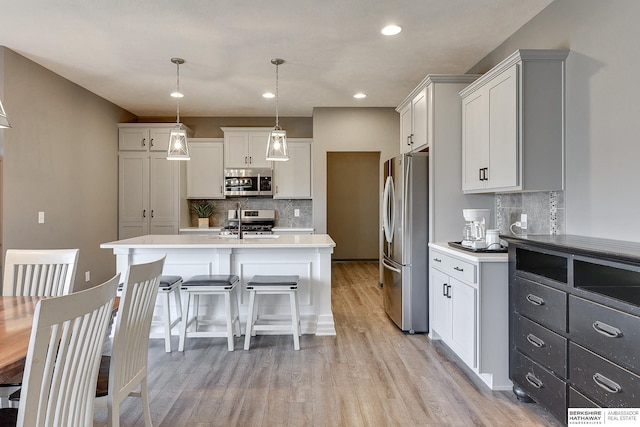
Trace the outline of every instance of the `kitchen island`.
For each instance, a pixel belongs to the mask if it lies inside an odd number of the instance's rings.
[[[152,261],[167,254],[163,275],[180,275],[184,281],[195,275],[210,274],[236,274],[240,279],[242,290],[239,294],[241,324],[243,330],[246,322],[248,294],[245,288],[247,282],[255,275],[296,275],[300,277],[298,294],[300,309],[302,334],[336,335],[335,326],[331,306],[331,256],[335,243],[328,234],[302,234],[298,235],[270,235],[240,239],[214,235],[148,235],[100,244],[101,248],[112,249],[115,256],[117,273],[125,274],[130,264]],[[277,321],[290,313],[288,298],[269,294],[261,305],[261,312]],[[200,299],[200,313],[215,319],[223,315],[222,304],[212,297],[206,299],[203,295]]]

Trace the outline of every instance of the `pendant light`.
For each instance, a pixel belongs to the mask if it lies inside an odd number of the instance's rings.
[[[172,93],[171,96],[176,98],[177,111],[176,128],[171,130],[168,146],[167,155],[167,160],[190,160],[187,138],[186,130],[182,129],[182,125],[180,122],[179,99],[184,96],[180,91],[179,82],[180,84],[179,66],[185,62],[183,58],[171,58],[172,63],[176,64],[177,70],[177,88],[176,92]]]
[[[9,128],[13,127],[9,123],[7,115],[4,109],[1,100],[0,103],[0,128]]]
[[[285,161],[289,160],[288,149],[286,139],[286,131],[280,128],[278,118],[278,69],[279,65],[283,64],[284,60],[279,58],[275,58],[270,61],[276,66],[276,90],[275,94],[276,104],[276,123],[273,130],[270,132],[267,145],[266,156],[266,161]]]

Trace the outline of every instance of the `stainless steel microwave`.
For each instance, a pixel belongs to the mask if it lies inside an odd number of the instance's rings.
[[[272,169],[225,169],[225,190],[224,195],[230,197],[257,196],[273,196],[272,185]]]

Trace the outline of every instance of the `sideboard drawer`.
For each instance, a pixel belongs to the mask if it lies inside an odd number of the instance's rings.
[[[518,351],[514,351],[512,355],[514,358],[512,366],[511,378],[515,382],[533,399],[538,403],[546,408],[560,420],[566,420],[566,383],[541,366]]]
[[[569,350],[569,361],[570,367],[569,380],[577,389],[583,391],[585,396],[608,407],[637,407],[640,397],[640,377],[625,369],[571,342]]]
[[[514,343],[519,350],[539,363],[564,378],[567,378],[567,340],[563,337],[536,323],[514,313]]]
[[[576,296],[569,296],[569,328],[571,339],[580,344],[636,373],[640,373],[640,362],[638,358],[640,351],[640,318]]]
[[[567,294],[556,289],[520,278],[516,278],[514,289],[514,309],[519,313],[547,327],[560,331],[566,331],[567,317]]]
[[[569,387],[568,398],[568,408],[599,408],[600,406],[576,390],[572,387]]]
[[[431,266],[440,270],[450,276],[469,284],[473,284],[477,283],[477,277],[476,266],[472,263],[458,259],[458,258],[450,256],[441,252],[432,251],[430,258],[431,258]]]

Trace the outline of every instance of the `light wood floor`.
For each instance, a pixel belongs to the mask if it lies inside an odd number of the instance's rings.
[[[236,338],[236,351],[228,352],[225,338],[187,339],[185,352],[164,353],[163,340],[151,340],[149,375],[153,426],[349,426],[561,426],[558,422],[537,405],[518,402],[511,392],[492,392],[459,367],[448,349],[421,334],[407,335],[398,330],[385,315],[382,305],[382,292],[378,287],[378,264],[373,262],[357,263],[333,263],[333,308],[337,333],[335,337],[302,336],[300,351],[294,351],[291,336],[257,336],[250,351],[242,350],[241,338]],[[129,397],[122,407],[122,427],[144,426],[138,400]],[[106,409],[97,409],[96,426],[106,421]]]

